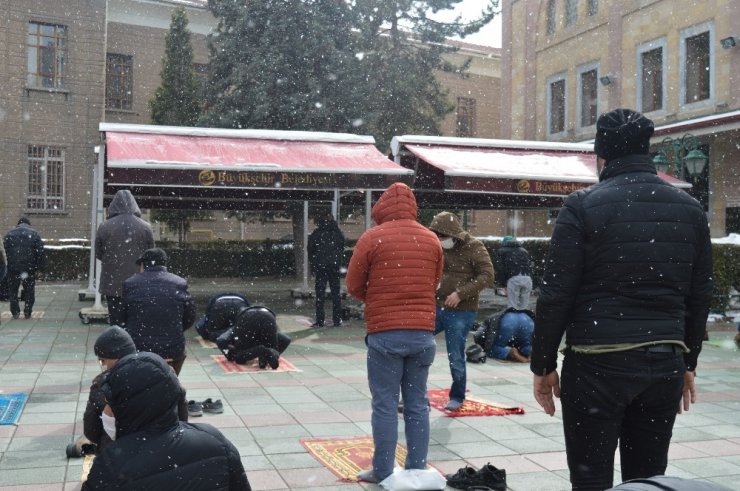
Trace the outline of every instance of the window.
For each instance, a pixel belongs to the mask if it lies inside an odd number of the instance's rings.
[[[579,113],[578,120],[578,127],[583,128],[595,125],[598,114],[598,68],[593,65],[582,67],[579,73],[578,102]]]
[[[597,14],[598,12],[598,0],[588,0],[588,14],[589,16],[593,16]]]
[[[547,35],[555,33],[556,23],[556,0],[548,0],[547,7]]]
[[[665,108],[665,99],[664,80],[665,70],[664,61],[665,39],[650,42],[638,47],[637,53],[638,93],[638,106],[643,113],[661,110]]]
[[[64,149],[57,147],[52,147],[29,145],[28,150],[28,185],[27,208],[33,210],[64,210]]]
[[[32,87],[58,89],[64,88],[64,73],[66,42],[66,26],[29,22],[28,26],[27,47],[27,86]]]
[[[458,97],[457,114],[457,126],[456,135],[459,137],[474,137],[476,133],[476,101],[474,98]]]
[[[571,26],[575,24],[577,20],[578,14],[578,0],[566,0],[566,21],[565,19],[566,26]]]
[[[681,104],[691,104],[711,99],[714,74],[714,68],[711,60],[713,54],[712,43],[713,33],[710,26],[706,24],[685,30],[681,35]]]
[[[113,54],[107,54],[106,73],[106,109],[132,110],[133,94],[133,61],[131,55]]]
[[[566,111],[566,82],[564,76],[554,76],[548,82],[548,103],[547,107],[548,113],[548,129],[549,135],[555,135],[565,131]]]

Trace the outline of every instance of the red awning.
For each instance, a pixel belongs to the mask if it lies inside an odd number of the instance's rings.
[[[413,164],[416,170],[415,189],[433,190],[457,193],[492,193],[517,197],[562,197],[599,181],[592,145],[563,143],[412,136],[394,137],[392,148],[397,161],[407,166],[411,165],[409,160],[404,164],[404,157],[410,155],[417,158]],[[660,173],[663,179],[678,187],[691,187],[690,184]]]
[[[383,189],[396,180],[409,181],[412,173],[390,160],[376,149],[373,137],[345,134],[260,130],[232,130],[100,123],[100,130],[105,133],[106,159],[106,186],[113,188],[128,187],[214,189],[284,190],[325,191],[336,189]]]

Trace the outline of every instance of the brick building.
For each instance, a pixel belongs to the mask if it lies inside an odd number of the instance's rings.
[[[160,67],[173,9],[179,5],[185,6],[192,38],[196,74],[208,64],[206,37],[216,22],[205,7],[205,0],[5,0],[0,29],[0,130],[0,175],[4,186],[0,201],[0,231],[12,227],[20,215],[27,214],[45,238],[83,238],[89,236],[92,170],[97,158],[93,149],[99,142],[98,125],[100,121],[145,124],[150,122],[148,103],[160,82]],[[449,96],[457,109],[442,123],[444,134],[456,136],[498,137],[499,93],[499,49],[456,42],[460,50],[452,56],[458,60],[469,57],[472,61],[468,77],[440,73],[440,78],[450,91]],[[278,238],[291,234],[290,222],[278,223],[268,227],[249,227],[248,232],[234,220],[225,220],[218,213],[214,221],[192,225],[207,237],[240,238]],[[364,222],[359,219],[356,227],[349,223],[349,237],[359,232]]]
[[[740,231],[740,152],[737,145],[740,132],[740,5],[734,0],[643,0],[635,3],[618,0],[506,0],[502,3],[503,23],[501,134],[503,138],[561,141],[587,141],[593,139],[597,114],[619,107],[634,107],[655,121],[656,129],[652,150],[658,154],[663,149],[668,160],[676,161],[674,149],[682,157],[695,145],[709,157],[708,164],[697,178],[690,177],[683,165],[670,166],[668,173],[683,177],[695,186],[689,192],[703,203],[710,219],[712,235],[716,237]],[[545,212],[529,213],[528,224],[546,222]],[[661,145],[666,137],[684,145]]]

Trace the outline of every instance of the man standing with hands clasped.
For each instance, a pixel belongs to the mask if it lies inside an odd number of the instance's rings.
[[[664,475],[675,416],[696,401],[694,377],[712,294],[712,256],[707,218],[701,205],[690,195],[658,178],[649,153],[650,139],[654,131],[653,121],[630,109],[618,109],[599,116],[594,146],[600,183],[571,194],[566,200],[555,225],[538,298],[531,365],[534,376],[534,397],[549,416],[555,413],[553,396],[561,398],[566,451],[573,490],[603,490],[612,487],[615,448],[619,442],[622,480]],[[564,332],[566,346],[560,381],[557,372],[557,351]]]

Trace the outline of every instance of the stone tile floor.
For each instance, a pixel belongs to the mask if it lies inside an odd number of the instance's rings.
[[[370,408],[365,365],[364,327],[361,320],[351,320],[341,328],[309,329],[312,302],[289,298],[292,281],[262,279],[253,281],[193,280],[191,287],[201,309],[210,295],[219,291],[251,291],[256,303],[267,305],[279,313],[279,325],[294,338],[286,356],[301,372],[246,374],[225,374],[211,358],[215,351],[201,346],[195,339],[195,331],[188,331],[188,356],[180,377],[191,399],[222,399],[225,413],[194,419],[217,426],[239,449],[253,490],[324,490],[380,489],[375,485],[342,483],[303,449],[298,440],[303,437],[346,437],[370,434]],[[67,459],[63,449],[80,434],[82,417],[91,379],[100,369],[91,347],[105,324],[81,324],[78,310],[91,304],[78,301],[79,284],[43,283],[37,286],[36,317],[30,320],[12,320],[4,308],[0,328],[0,392],[30,392],[29,400],[17,425],[0,426],[0,491],[52,491],[80,489],[81,459]],[[493,361],[482,365],[468,365],[469,389],[475,396],[496,402],[524,406],[526,414],[513,416],[450,418],[433,409],[431,416],[432,436],[429,461],[443,472],[453,472],[466,464],[478,467],[489,462],[507,471],[509,490],[518,491],[570,489],[559,412],[552,418],[544,414],[531,397],[531,376],[527,366]],[[710,324],[711,341],[705,345],[698,370],[699,403],[678,418],[671,447],[668,474],[714,482],[740,490],[740,354],[733,343],[733,324]],[[443,340],[430,375],[429,388],[444,388],[450,384]],[[615,483],[619,481],[619,471],[615,469]]]

